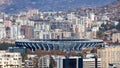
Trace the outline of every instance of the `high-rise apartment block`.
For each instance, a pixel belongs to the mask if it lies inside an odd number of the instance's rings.
[[[120,57],[120,47],[119,46],[113,47],[115,46],[111,47],[113,46],[110,47],[101,49],[98,49],[98,57],[102,58],[101,59],[101,65],[102,67],[100,68],[109,68],[109,65],[112,64],[119,65],[120,60],[119,55]],[[118,66],[118,68],[119,68],[119,67]]]

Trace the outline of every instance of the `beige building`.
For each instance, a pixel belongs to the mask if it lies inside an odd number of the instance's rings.
[[[0,51],[0,68],[21,68],[22,64],[22,57],[20,53],[12,53],[4,51]]]
[[[114,33],[112,36],[112,42],[115,42],[113,43],[118,42],[120,43],[120,33]]]
[[[120,46],[115,46],[117,47],[111,47],[100,49],[99,48],[97,53],[99,58],[101,58],[101,64],[102,68],[109,68],[109,64],[114,64],[118,66],[119,66],[120,62]],[[119,68],[120,68],[120,67],[116,67]]]

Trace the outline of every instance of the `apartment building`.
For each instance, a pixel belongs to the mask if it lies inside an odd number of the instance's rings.
[[[112,38],[112,42],[113,42],[116,43],[114,42],[120,43],[120,33],[113,33]]]
[[[48,55],[44,56],[42,56],[40,57],[38,63],[39,61],[38,66],[40,68],[51,68],[49,67],[50,65],[50,56]]]
[[[101,68],[101,58],[90,58],[92,57],[88,58],[82,58],[78,56],[73,56],[67,57],[63,56],[54,57],[57,59],[55,59],[57,63],[57,68]]]
[[[12,53],[5,51],[0,51],[0,68],[21,68],[22,62],[22,58],[20,53]]]
[[[98,59],[94,58],[87,58],[83,59],[83,68],[101,68],[101,58],[96,58]],[[96,61],[97,61],[97,62],[96,63]]]
[[[0,39],[4,39],[6,37],[5,26],[4,24],[0,23]]]
[[[13,40],[18,39],[18,38],[20,35],[20,26],[14,25],[13,24],[10,28],[10,38]]]
[[[111,47],[100,49],[98,49],[97,53],[98,51],[98,57],[101,58],[101,68],[109,68],[109,65],[114,64],[116,64],[114,65],[120,66],[120,57],[119,59],[120,53],[120,46],[116,46],[115,48],[115,46],[111,46]],[[120,67],[117,67],[119,68],[120,68]]]

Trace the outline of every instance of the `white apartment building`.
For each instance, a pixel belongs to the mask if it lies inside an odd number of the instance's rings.
[[[5,51],[0,51],[0,68],[21,68],[22,62],[22,57],[20,53],[12,53]]]
[[[96,58],[85,58],[87,59],[83,59],[83,67],[86,68],[95,68],[95,62],[96,64],[95,59]],[[101,58],[97,58],[97,68],[101,68]]]
[[[11,35],[10,38],[13,39],[18,39],[18,38],[20,35],[20,27],[21,26],[13,25],[9,28],[11,29],[10,34]]]
[[[41,22],[36,22],[35,25],[34,33],[36,33],[34,35],[35,39],[50,39],[51,37],[50,29],[50,25],[48,24],[44,24],[48,22],[46,21],[47,22],[43,21],[39,21]]]
[[[50,57],[51,56],[48,55],[40,57],[38,63],[39,61],[38,66],[40,68],[49,68],[50,64]]]
[[[82,17],[78,18],[77,17],[73,19],[72,18],[73,30],[73,34],[74,32],[78,39],[79,38],[88,38],[86,36],[87,34],[86,33],[87,29],[91,29],[93,23],[92,20],[86,17]]]
[[[6,37],[5,26],[4,24],[0,23],[0,39],[4,39]]]
[[[67,14],[67,17],[70,22],[72,22],[74,18],[75,20],[76,18],[76,17],[74,13],[69,13],[71,14]]]
[[[91,12],[87,14],[88,18],[90,18],[93,22],[95,19],[95,14]]]

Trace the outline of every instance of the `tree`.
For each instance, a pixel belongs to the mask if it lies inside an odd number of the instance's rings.
[[[118,24],[116,27],[116,29],[120,31],[120,20]]]
[[[102,31],[98,31],[97,33],[97,37],[100,39],[103,39],[103,35],[104,36]]]
[[[54,58],[50,56],[50,61],[49,68],[54,68],[56,65],[56,63],[54,59],[52,59]]]
[[[0,44],[0,50],[6,50],[10,47],[15,47],[15,44],[12,44],[12,45],[8,43],[4,43],[6,42]]]

